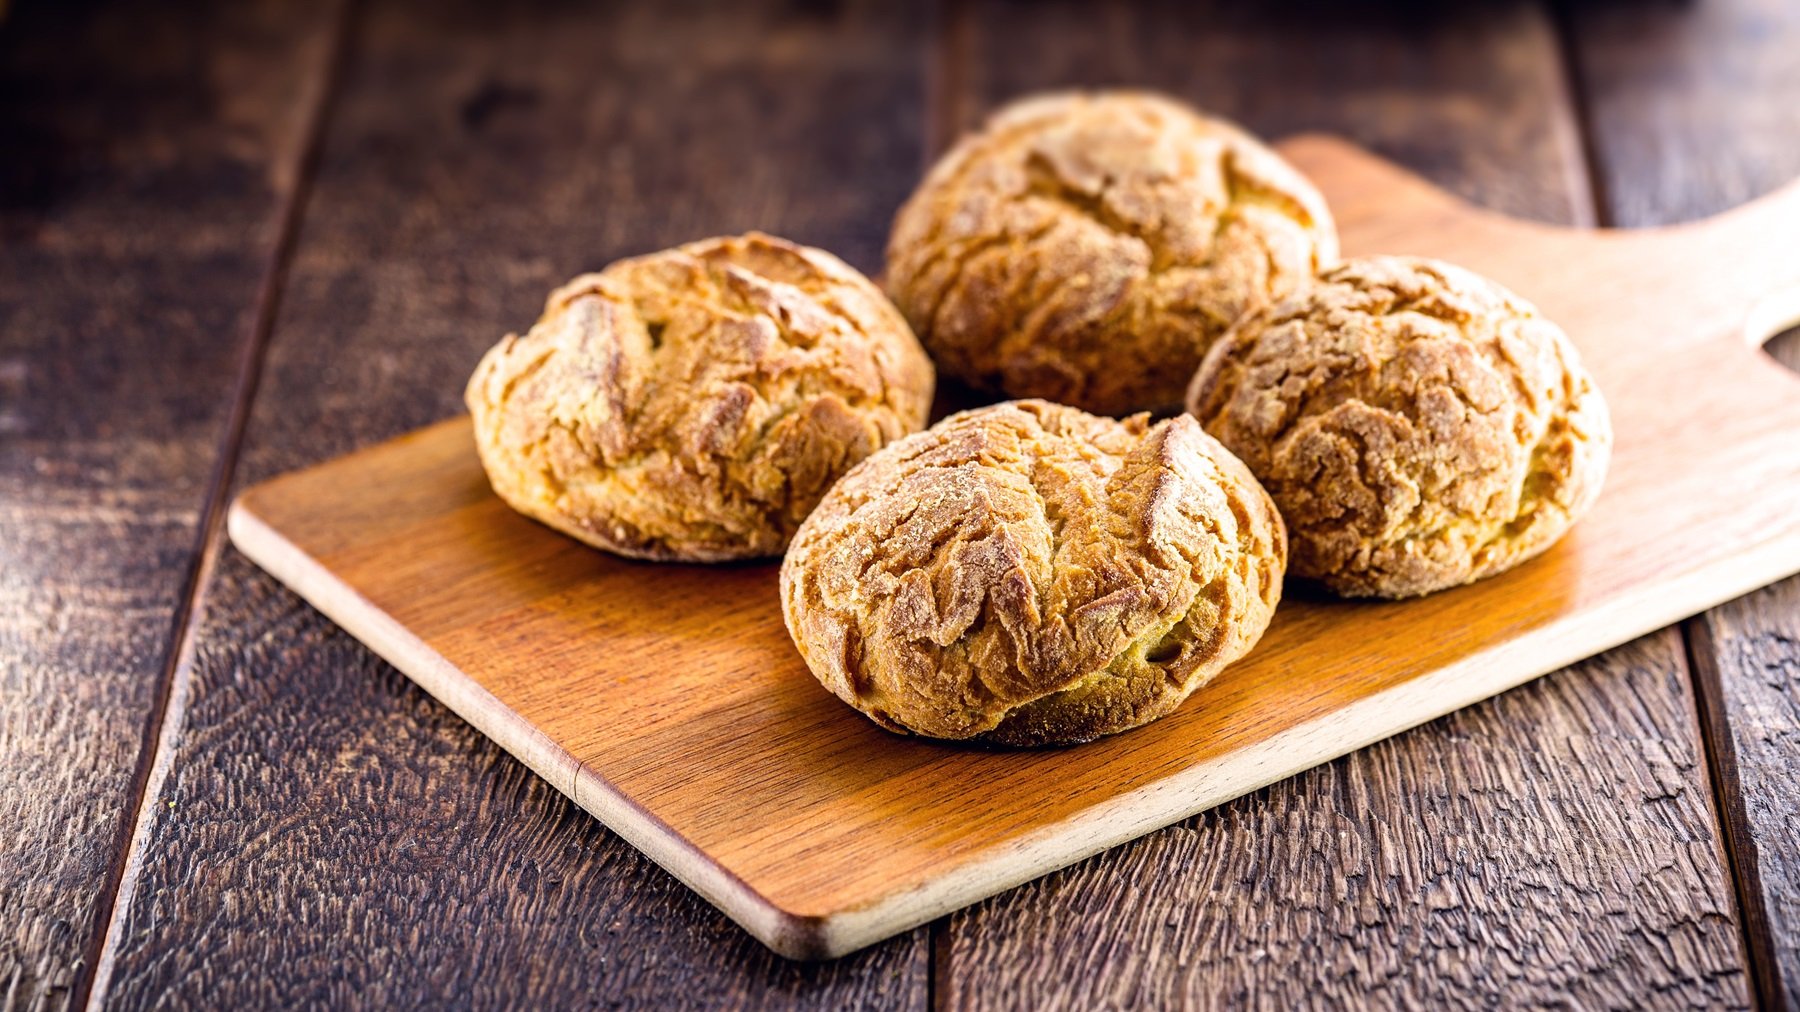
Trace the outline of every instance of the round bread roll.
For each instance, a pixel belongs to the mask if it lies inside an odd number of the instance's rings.
[[[1273,151],[1237,127],[1162,97],[1126,92],[1040,96],[1005,107],[943,157],[897,215],[888,249],[887,288],[945,373],[1015,396],[1048,398],[1105,414],[1178,407],[1188,380],[1210,346],[1240,314],[1291,288],[1337,255],[1334,225],[1318,190]]]
[[[1041,401],[1020,401],[963,412],[871,455],[835,486],[797,534],[780,573],[786,626],[811,670],[827,688],[889,730],[1013,745],[1071,744],[1138,726],[1167,713],[1259,640],[1278,602],[1285,559],[1283,525],[1268,497],[1243,465],[1184,415],[1151,426],[1143,415],[1120,421]]]
[[[495,491],[515,509],[592,545],[626,556],[660,560],[713,561],[778,554],[822,495],[851,466],[887,442],[923,427],[932,397],[934,369],[901,316],[870,281],[832,255],[756,233],[714,239],[615,263],[599,273],[580,276],[551,294],[541,318],[526,336],[509,335],[485,355],[465,390],[480,455]]]
[[[1564,332],[1502,286],[1449,264],[1419,258],[1373,257],[1347,261],[1280,303],[1243,319],[1211,352],[1193,380],[1188,406],[1205,428],[1244,460],[1274,497],[1292,533],[1293,572],[1345,596],[1403,598],[1471,582],[1507,569],[1544,551],[1590,507],[1600,490],[1610,453],[1611,427],[1605,403]]]

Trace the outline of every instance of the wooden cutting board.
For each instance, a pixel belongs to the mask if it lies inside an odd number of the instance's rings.
[[[1755,346],[1800,316],[1800,184],[1709,222],[1665,230],[1593,233],[1514,221],[1470,207],[1342,141],[1308,136],[1281,146],[1320,185],[1338,215],[1345,251],[1439,255],[1494,277],[1534,301],[1570,331],[1611,403],[1618,438],[1611,475],[1595,511],[1545,557],[1484,583],[1405,603],[1343,603],[1290,593],[1261,644],[1168,719],[1076,749],[1002,752],[938,744],[887,734],[825,692],[804,668],[782,625],[775,564],[705,567],[631,563],[585,548],[513,513],[489,492],[463,418],[247,490],[232,507],[229,531],[241,550],[778,952],[801,959],[840,955],[1800,571],[1800,383]]]

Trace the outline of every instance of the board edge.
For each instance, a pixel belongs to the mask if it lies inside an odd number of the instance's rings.
[[[1696,569],[1670,584],[1618,598],[1569,627],[1531,631],[1230,754],[1186,769],[1015,841],[1000,854],[966,863],[936,879],[847,910],[810,915],[785,909],[724,867],[503,704],[491,693],[260,518],[249,501],[258,488],[250,488],[235,499],[226,518],[231,540],[244,554],[364,644],[777,954],[800,961],[836,959],[1122,844],[1501,693],[1800,571],[1800,528],[1782,532],[1738,557]],[[1691,594],[1707,604],[1656,607],[1656,600],[1680,600]],[[1522,673],[1498,679],[1480,677],[1480,671],[1510,668]]]
[[[1758,564],[1706,566],[1647,592],[1623,596],[1566,627],[1530,632],[1378,693],[1208,763],[1197,764],[1016,842],[1008,853],[964,865],[931,882],[864,907],[823,918],[824,945],[834,957],[854,951],[1173,824],[1581,662],[1800,571],[1799,528],[1767,540],[1745,555]],[[1653,607],[1657,598],[1680,599],[1688,592],[1710,602],[1699,606]],[[1499,679],[1481,678],[1482,671],[1510,666],[1523,673]],[[1154,801],[1163,794],[1186,797],[1177,808]],[[1348,731],[1319,743],[1318,735],[1335,727]],[[1281,762],[1279,757],[1288,752],[1303,757],[1297,762]],[[1407,706],[1411,697],[1431,700]]]
[[[236,496],[227,512],[227,533],[233,545],[246,557],[519,761],[770,949],[792,960],[832,959],[851,950],[833,951],[827,919],[785,912],[630,799],[507,706],[494,695],[262,519],[253,508],[257,485]],[[855,948],[881,940],[873,937]]]

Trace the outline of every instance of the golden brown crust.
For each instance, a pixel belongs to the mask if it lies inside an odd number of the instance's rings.
[[[897,216],[888,248],[887,287],[944,372],[1016,396],[1043,397],[1107,414],[1174,407],[1208,347],[1242,313],[1291,287],[1336,257],[1335,228],[1315,187],[1271,150],[1242,130],[1165,98],[1134,92],[1058,94],[1024,100],[1003,109],[941,159]]]
[[[1189,408],[1209,432],[1240,456],[1274,497],[1293,536],[1293,572],[1347,596],[1408,597],[1466,583],[1505,570],[1547,549],[1597,498],[1610,453],[1611,427],[1605,403],[1563,331],[1503,287],[1455,266],[1420,258],[1372,257],[1347,261],[1280,303],[1242,320],[1209,354],[1190,387]]]
[[[781,568],[782,596],[787,627],[810,668],[827,688],[887,728],[935,737],[1031,745],[1079,742],[1141,725],[1168,712],[1258,641],[1279,599],[1286,547],[1281,522],[1267,496],[1246,469],[1186,415],[1151,426],[1143,415],[1119,421],[1040,401],[1021,401],[963,412],[875,453],[845,476],[801,527]]]
[[[466,387],[480,454],[496,492],[515,508],[590,544],[627,556],[668,560],[712,561],[778,554],[825,490],[854,463],[890,441],[924,426],[935,382],[932,366],[900,315],[872,283],[829,253],[754,233],[704,241],[615,263],[599,273],[580,276],[552,294],[539,321],[525,337],[509,335],[486,354]]]

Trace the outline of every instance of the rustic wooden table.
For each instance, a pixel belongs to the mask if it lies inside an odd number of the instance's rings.
[[[1688,219],[1735,205],[1800,173],[1800,4],[1786,1],[1294,5],[1280,20],[1228,3],[1152,6],[807,3],[593,10],[565,4],[216,2],[182,17],[148,0],[92,11],[70,4],[19,2],[0,21],[0,925],[0,990],[6,1008],[477,1004],[1031,1007],[1567,1004],[1610,1007],[1800,1005],[1800,579],[1791,580],[837,962],[794,965],[771,954],[226,546],[221,511],[236,488],[456,413],[462,379],[496,335],[531,321],[547,288],[583,268],[694,237],[761,226],[878,269],[888,218],[934,152],[1004,97],[1054,85],[1133,83],[1167,90],[1273,136],[1314,128],[1342,133],[1484,205],[1551,222],[1637,226]]]

